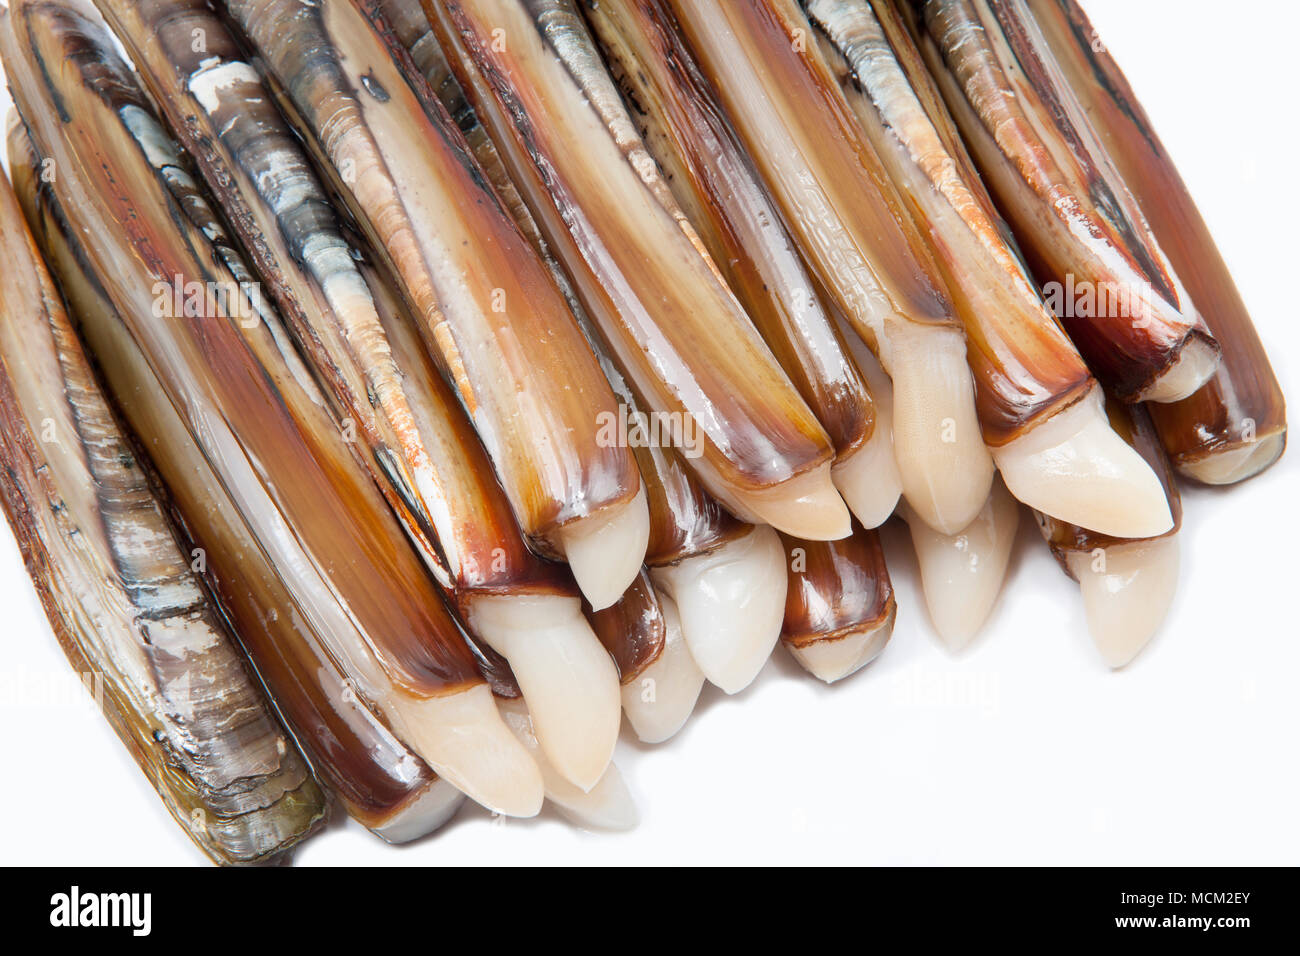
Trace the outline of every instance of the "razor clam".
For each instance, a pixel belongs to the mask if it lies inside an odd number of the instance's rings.
[[[675,197],[716,263],[783,368],[828,433],[837,453],[831,477],[858,521],[875,528],[890,516],[902,489],[890,482],[892,451],[880,451],[870,393],[819,298],[783,223],[666,11],[658,2],[613,1],[587,5],[584,10],[649,153],[657,161]]]
[[[431,578],[301,364],[272,308],[266,303],[179,150],[163,130],[92,10],[75,1],[23,0],[12,5],[0,33],[0,50],[14,97],[37,149],[59,171],[52,187],[73,234],[95,238],[82,246],[90,266],[199,447],[271,561],[364,699],[377,707],[396,734],[450,782],[486,806],[508,814],[532,815],[542,802],[538,768],[502,722],[466,643]],[[43,68],[46,63],[62,64],[55,74]]]
[[[431,29],[420,0],[378,0],[378,8],[401,46],[410,54],[412,62],[463,134],[486,177],[516,224],[549,266],[557,265],[514,182],[450,68],[436,37]],[[568,280],[560,274],[556,281],[573,309],[575,298]]]
[[[1045,294],[1099,381],[1124,401],[1172,402],[1193,393],[1213,373],[1220,351],[1148,225],[1140,207],[1112,163],[1021,0],[925,0],[923,29],[914,19],[912,29],[966,143],[1040,280],[1054,283]]]
[[[629,723],[640,740],[646,743],[658,743],[668,739],[680,730],[691,714],[706,679],[687,645],[676,605],[668,595],[656,591],[655,596],[663,619],[664,633],[663,649],[655,660],[622,688],[623,707]]]
[[[673,603],[673,615],[689,650],[690,666],[664,667],[654,683],[669,682],[664,698],[670,705],[653,725],[681,727],[673,721],[679,709],[684,723],[700,687],[694,676],[698,671],[729,695],[745,689],[760,672],[779,636],[784,604],[783,553],[777,532],[767,525],[750,525],[733,516],[701,484],[688,467],[682,450],[647,437],[647,419],[638,399],[611,360],[596,345],[604,370],[627,418],[628,439],[643,478],[651,521],[645,562],[657,592]],[[575,313],[587,328],[585,310],[575,302]],[[628,713],[628,693],[624,693],[624,710]],[[658,700],[658,689],[647,695]]]
[[[745,520],[766,522],[812,539],[836,538],[848,533],[848,512],[830,480],[832,449],[827,435],[780,368],[680,211],[641,143],[579,15],[566,0],[497,3],[455,2],[425,5],[449,63],[556,256],[564,266],[607,349],[653,419],[700,448],[688,465],[713,495]]]
[[[352,817],[389,842],[402,842],[427,834],[447,820],[463,800],[463,794],[432,774],[424,762],[399,741],[356,693],[356,685],[343,674],[275,571],[167,398],[161,385],[89,269],[83,252],[69,236],[47,185],[38,192],[30,143],[22,129],[18,145],[11,133],[9,161],[27,218],[91,349],[104,372],[108,390],[137,434],[151,436],[144,444],[156,472],[167,487],[177,523],[191,546],[201,549],[205,579],[286,722],[322,780]]]
[[[1085,111],[1093,129],[1139,204],[1152,230],[1213,336],[1222,344],[1222,360],[1210,379],[1192,395],[1178,402],[1153,406],[1149,409],[1166,450],[1181,475],[1214,485],[1241,481],[1268,468],[1283,453],[1286,440],[1285,400],[1259,336],[1203,218],[1130,86],[1079,6],[1072,0],[1031,0],[1029,5],[1045,39]]]
[[[598,609],[614,602],[640,570],[646,534],[646,514],[635,465],[627,449],[599,445],[596,429],[602,415],[614,415],[614,399],[562,296],[492,189],[465,142],[371,2],[363,0],[306,5],[293,0],[228,0],[224,7],[254,47],[279,98],[334,187],[345,200],[417,316],[428,347],[472,418],[521,526],[536,549],[568,561],[585,596]]]
[[[671,658],[682,666],[663,666],[651,686],[643,687],[644,702],[624,688],[624,708],[640,734],[643,727],[658,740],[665,726],[677,730],[689,714],[700,685],[695,678],[702,666],[712,682],[732,693],[744,688],[760,670],[779,634],[783,598],[767,589],[782,573],[779,541],[770,529],[755,532],[727,512],[690,473],[679,450],[641,439],[647,417],[623,377],[600,348],[599,336],[506,171],[497,151],[454,78],[416,0],[382,0],[383,12],[450,114],[454,116],[506,206],[553,273],[575,316],[591,341],[620,405],[620,444],[631,444],[645,484],[651,526],[645,561],[657,583],[682,596],[685,620],[679,621],[700,667],[685,650]],[[873,441],[871,450],[892,467],[892,449]],[[620,638],[629,648],[638,642],[638,635],[627,631]],[[632,718],[646,710],[642,704],[654,704],[655,717]],[[708,559],[691,560],[710,552]]]
[[[617,665],[621,685],[633,680],[659,657],[664,647],[665,623],[648,573],[644,568],[617,603],[598,612],[588,606],[585,610],[594,631]]]
[[[638,821],[636,808],[618,767],[612,762],[608,763],[599,778],[589,787],[579,787],[553,767],[538,742],[534,721],[524,699],[504,700],[497,701],[503,720],[538,763],[543,779],[546,797],[561,815],[577,826],[591,830],[621,831],[633,829]]]
[[[1027,504],[1064,520],[1114,534],[1136,536],[1160,533],[1172,524],[1159,483],[1140,456],[1110,430],[1102,405],[1101,389],[1043,301],[1018,256],[1005,238],[1009,233],[987,195],[892,0],[805,0],[805,8],[847,99],[902,196],[919,230],[930,235],[932,248],[967,334],[968,358],[976,388],[976,402],[985,441],[1010,491]]]
[[[965,526],[982,507],[992,480],[993,465],[981,437],[962,329],[924,238],[907,218],[902,201],[858,124],[794,0],[758,0],[724,5],[704,0],[665,0],[783,216],[829,308],[843,316],[869,345],[893,380],[895,406],[894,443],[905,498],[936,529],[951,533]]]
[[[655,683],[670,682],[665,697],[675,718],[675,708],[684,707],[683,723],[699,688],[693,675],[698,671],[729,695],[746,688],[762,669],[779,637],[785,597],[783,555],[778,533],[769,525],[751,525],[733,516],[704,488],[688,466],[682,450],[644,437],[646,417],[636,396],[608,357],[601,353],[603,368],[628,417],[629,443],[633,448],[644,481],[651,522],[645,562],[657,592],[673,604],[673,615],[687,647],[692,666],[665,668]],[[673,724],[666,713],[660,720],[666,725]],[[580,305],[576,314],[586,317]]]
[[[704,488],[688,466],[682,451],[664,443],[634,438],[630,441],[643,477],[651,521],[646,561],[654,586],[670,598],[692,660],[710,681],[731,695],[747,687],[763,667],[779,637],[784,601],[783,554],[777,532],[767,525],[750,525],[734,517]],[[603,354],[605,371],[628,416],[630,436],[635,436],[646,420],[639,401],[616,368]],[[659,680],[680,674],[684,686],[667,694],[670,701],[683,702],[694,685],[692,667],[668,671]]]
[[[458,538],[475,543],[472,587],[453,589],[459,608],[475,634],[506,661],[510,680],[519,690],[503,696],[526,698],[533,729],[552,767],[581,787],[594,786],[612,757],[620,725],[619,654],[609,652],[635,644],[641,635],[631,631],[610,637],[596,633],[586,613],[591,607],[578,596],[570,575],[561,567],[546,562],[529,552],[471,426],[438,375],[419,339],[417,321],[389,283],[368,266],[362,267],[392,352],[408,383],[424,385],[424,392],[414,388],[423,432],[434,438],[435,459],[445,476],[440,525]],[[606,610],[618,609],[627,601],[626,594]],[[495,518],[495,532],[483,523]]]
[[[955,535],[943,535],[935,531],[904,505],[899,513],[907,524],[917,558],[926,605],[933,626],[944,646],[953,653],[964,649],[979,632],[993,610],[1002,588],[1019,525],[1020,505],[996,477],[989,498],[974,521]]]
[[[955,535],[938,533],[903,501],[897,513],[907,524],[916,554],[929,616],[938,636],[950,650],[957,651],[967,645],[986,621],[1000,593],[1019,523],[1019,507],[996,475],[988,499],[972,521]],[[852,352],[869,382],[878,412],[878,428],[892,429],[893,408],[891,384],[863,342],[851,341]]]
[[[564,567],[537,557],[528,547],[476,434],[414,333],[417,325],[372,269],[362,273],[310,162],[251,65],[242,59],[234,38],[203,0],[97,0],[109,22],[132,55],[179,139],[194,157],[317,376],[370,453],[364,459],[474,635],[510,662],[543,746],[555,767],[587,787],[596,781],[612,753],[620,720],[618,674],[584,618],[576,586]],[[206,39],[197,52],[192,39],[196,32]]]
[[[1114,669],[1126,665],[1146,646],[1162,624],[1176,592],[1179,570],[1178,532],[1182,516],[1181,502],[1173,470],[1152,422],[1148,406],[1122,403],[1111,397],[1105,406],[1113,428],[1148,462],[1161,480],[1175,524],[1165,534],[1136,540],[1106,536],[1037,513],[1039,528],[1065,572],[1080,584],[1089,632],[1106,663]]]
[[[325,799],[306,761],[277,720],[263,692],[249,674],[236,643],[183,553],[161,502],[101,391],[6,179],[0,175],[0,249],[9,275],[0,288],[0,439],[0,498],[49,621],[69,662],[79,674],[95,674],[102,712],[179,825],[203,852],[218,864],[248,864],[277,857],[314,832],[325,816]]]
[[[807,542],[783,536],[789,571],[789,578],[781,640],[803,669],[829,684],[853,674],[878,656],[890,639],[896,615],[896,603],[878,532],[855,524],[851,537],[835,542]]]

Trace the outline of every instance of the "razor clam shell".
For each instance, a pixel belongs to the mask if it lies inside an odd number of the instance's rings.
[[[1271,440],[1277,448],[1271,458],[1255,460],[1239,480],[1260,472],[1277,460],[1285,447],[1286,421],[1285,400],[1262,343],[1208,227],[1131,87],[1075,0],[1030,0],[1030,7],[1046,41],[1084,109],[1094,130],[1140,205],[1147,220],[1209,330],[1222,346],[1221,364],[1207,383],[1193,395],[1179,402],[1148,406],[1165,448],[1182,475],[1192,477],[1186,469],[1219,456],[1247,451]]]
[[[1106,153],[1073,91],[1069,88],[1028,11],[1018,0],[930,0],[924,6],[924,30],[919,45],[969,148],[1037,277],[1068,289],[1086,281],[1097,295],[1107,289],[1121,290],[1136,301],[1125,309],[1063,308],[1062,322],[1097,378],[1123,401],[1134,401],[1178,360],[1186,345],[1194,339],[1218,349],[1132,195]],[[1078,315],[1082,311],[1131,312],[1135,315]],[[923,28],[913,19],[914,34]]]
[[[407,310],[389,302],[381,311],[376,299],[392,297],[374,287],[386,281],[371,268],[363,274],[356,260],[362,255],[343,234],[329,197],[295,136],[226,27],[201,0],[98,0],[98,4],[134,58],[175,133],[196,162],[318,377],[344,417],[355,421],[371,453],[364,460],[465,618],[473,592],[578,594],[564,567],[541,560],[529,550],[487,456],[457,400],[411,332],[418,328]],[[203,50],[193,50],[194,31],[204,34]]]
[[[0,45],[18,105],[40,154],[54,159],[60,172],[52,188],[74,232],[93,237],[83,247],[98,279],[162,382],[166,393],[279,571],[291,577],[302,611],[310,615],[362,695],[378,706],[402,737],[421,728],[397,726],[426,702],[481,684],[475,661],[430,576],[327,409],[269,304],[264,301],[203,193],[95,18],[73,3],[15,3]],[[197,283],[203,299],[184,315],[160,317],[158,293],[174,294],[181,283]],[[56,75],[40,67],[51,60],[64,65]],[[25,48],[16,41],[20,29],[31,42]]]
[[[699,0],[666,0],[704,75],[710,80],[750,157],[756,163],[818,283],[825,301],[847,319],[891,372],[890,356],[880,340],[887,324],[894,322],[956,328],[959,323],[928,247],[903,210],[900,198],[865,138],[824,61],[794,0],[769,0],[717,5]],[[779,81],[782,99],[756,97],[737,80],[755,64]]]
[[[549,556],[562,557],[557,533],[563,525],[631,502],[640,487],[635,465],[626,449],[600,446],[595,437],[598,416],[614,409],[613,396],[557,288],[480,170],[461,133],[430,91],[372,1],[304,5],[291,0],[231,0],[224,6],[257,52],[279,99],[419,317],[427,345],[473,420],[529,542]]]
[[[666,625],[659,601],[648,573],[644,568],[618,602],[600,611],[593,611],[588,603],[584,601],[584,612],[596,635],[614,659],[619,671],[621,684],[628,684],[658,659],[664,650]]]
[[[427,81],[431,90],[461,131],[487,179],[515,223],[549,266],[557,266],[534,220],[495,147],[451,70],[419,0],[378,0],[378,7],[401,46],[407,50],[416,69]],[[573,308],[575,300],[566,276],[556,282]]]
[[[641,3],[607,2],[587,5],[584,9],[647,150],[659,164],[673,194],[733,290],[791,380],[828,433],[840,459],[867,443],[874,425],[874,410],[868,388],[817,296],[813,284],[783,224],[668,13],[656,0]]]
[[[896,614],[896,601],[878,532],[873,529],[864,529],[855,519],[850,537],[830,542],[812,542],[781,535],[786,552],[788,573],[785,615],[780,639],[790,647],[801,648],[821,642],[832,642],[854,634],[887,626],[892,630],[892,620]]]
[[[645,560],[648,568],[663,567],[710,550],[747,534],[752,525],[737,518],[710,493],[687,465],[682,452],[668,444],[648,442],[630,442],[641,473],[651,520]],[[595,343],[603,369],[620,403],[620,411],[627,414],[629,423],[643,421],[645,407],[614,363]],[[577,313],[585,319],[585,311]]]
[[[329,791],[337,797],[350,816],[370,828],[380,829],[413,808],[439,781],[425,763],[408,749],[358,695],[356,683],[345,675],[243,518],[167,397],[163,387],[95,277],[83,251],[73,238],[47,184],[37,191],[34,173],[20,193],[27,217],[103,375],[109,393],[137,435],[152,466],[167,489],[174,520],[184,539],[204,555],[204,578],[281,715]],[[15,172],[21,165],[11,139],[10,166]],[[23,147],[30,155],[31,145],[23,133]]]
[[[426,10],[454,73],[491,136],[558,259],[563,263],[606,348],[648,411],[670,415],[703,436],[703,454],[688,464],[709,491],[732,510],[746,513],[745,496],[781,485],[828,462],[833,452],[825,433],[775,361],[701,245],[642,146],[580,17],[569,2],[487,4],[450,2]],[[497,45],[491,38],[503,30],[509,42]]]
[[[565,274],[554,257],[496,150],[452,72],[417,0],[382,0],[381,6],[396,35],[464,133],[479,162],[521,230],[546,263],[598,357],[603,370],[622,408],[630,415],[642,413],[643,405],[603,351],[598,335]],[[645,564],[656,568],[706,551],[745,534],[747,526],[731,515],[693,476],[677,451],[666,446],[632,448],[646,491],[651,526]]]
[[[446,406],[447,416],[431,421],[425,419],[451,398],[420,338],[417,320],[390,281],[369,260],[362,258],[356,264],[372,296],[372,301],[398,365],[408,373],[408,383],[420,383],[430,390],[413,406],[425,432],[453,439],[453,448],[463,454],[464,476],[473,481],[493,480],[491,468],[466,417],[459,407]],[[522,574],[504,575],[497,573],[507,568],[528,570],[531,563],[541,561],[530,553],[519,555],[514,549],[524,545],[507,503],[499,496],[469,501],[474,506],[487,506],[489,518],[495,517],[503,527],[515,527],[516,533],[499,552],[475,552],[471,580],[474,586],[451,591],[462,625],[467,620],[473,595],[494,592],[489,583],[508,583],[515,592],[557,593],[571,584],[571,577],[558,568],[548,580],[538,571]],[[466,624],[466,633],[482,674],[497,696],[512,699],[522,696],[508,661],[485,641],[475,635]],[[465,528],[466,537],[491,540],[483,529]],[[491,511],[505,504],[505,513]]]
[[[806,0],[803,5],[823,44],[824,53],[883,163],[890,171],[918,228],[930,235],[935,256],[965,328],[981,428],[987,445],[1002,446],[1089,393],[1094,381],[1080,355],[1045,304],[1009,240],[1010,231],[994,209],[921,58],[890,0]]]
[[[248,864],[273,859],[313,833],[325,817],[325,798],[296,745],[281,727],[260,685],[252,678],[220,612],[192,570],[158,496],[101,391],[8,184],[0,176],[0,245],[9,276],[0,287],[0,440],[0,497],[50,623],[71,665],[80,674],[94,674],[103,713],[180,826],[202,851],[219,864]]]

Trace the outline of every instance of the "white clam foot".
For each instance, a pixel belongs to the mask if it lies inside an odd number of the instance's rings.
[[[864,528],[873,529],[884,523],[893,512],[901,495],[902,485],[895,457],[890,428],[877,419],[872,436],[866,444],[846,459],[837,461],[832,469],[832,478],[846,504]]]
[[[1146,646],[1165,618],[1177,588],[1180,561],[1177,534],[1148,541],[1135,541],[1109,546],[1100,554],[1079,552],[1067,555],[1068,570],[1079,580],[1090,634],[1106,663],[1114,669],[1125,666]]]
[[[763,667],[779,637],[783,621],[787,579],[785,549],[773,528],[759,524],[743,536],[705,553],[665,567],[651,569],[652,580],[676,603],[687,647],[705,677],[730,695],[749,685]]]
[[[969,525],[956,535],[941,535],[904,506],[901,513],[907,522],[918,560],[924,593],[931,620],[943,643],[951,652],[963,649],[983,626],[1000,593],[1019,522],[1020,506],[999,481],[995,483],[984,506]]]
[[[833,683],[851,675],[876,658],[888,643],[893,629],[896,617],[896,607],[892,607],[886,620],[876,626],[797,647],[787,643],[786,647],[797,662],[809,673],[826,683]]]
[[[875,411],[874,431],[866,446],[847,462],[834,466],[833,475],[844,499],[864,528],[873,529],[884,523],[896,508],[903,489],[901,474],[898,467],[893,434],[893,386],[875,356],[852,328],[840,328],[872,397]],[[871,471],[877,484],[868,488],[856,473],[844,479],[837,473],[843,468],[851,468],[859,472]]]
[[[539,812],[544,794],[541,774],[535,762],[502,721],[487,685],[480,684],[460,692],[414,702],[404,702],[393,710],[394,731],[446,781],[489,810],[508,816],[529,817]]]
[[[577,597],[533,595],[475,597],[470,607],[470,627],[509,662],[529,708],[540,744],[553,768],[583,790],[596,786],[612,756],[621,721],[619,681],[616,665],[587,623]]]
[[[898,322],[890,333],[889,369],[893,384],[893,439],[905,498],[916,515],[940,533],[955,534],[972,522],[987,498],[995,467],[984,444],[975,409],[974,387],[966,359],[966,344],[960,332],[944,329],[915,329]]]
[[[629,830],[639,821],[635,805],[618,768],[610,762],[596,784],[587,791],[576,786],[555,770],[548,760],[538,741],[528,707],[524,700],[499,700],[498,705],[505,723],[535,759],[541,771],[546,796],[566,819],[583,828],[606,830]]]
[[[1166,403],[1178,401],[1189,396],[1197,390],[1211,377],[1219,364],[1219,356],[1215,349],[1200,338],[1193,338],[1185,344],[1175,362],[1139,395],[1139,400]]]
[[[737,497],[737,510],[745,519],[757,524],[767,524],[789,535],[807,540],[838,540],[851,534],[851,516],[832,479],[831,464],[827,463],[768,489],[747,492]]]
[[[558,535],[560,548],[583,594],[594,610],[601,610],[615,603],[640,572],[649,538],[649,513],[643,486],[631,501],[586,518],[576,520],[560,528]]]
[[[702,688],[705,678],[686,645],[676,604],[665,594],[657,594],[665,624],[665,642],[659,657],[632,680],[622,686],[621,693],[624,712],[638,738],[645,743],[659,743],[672,737],[683,727],[693,710]]]
[[[1016,498],[1035,509],[1063,521],[1106,535],[1129,538],[1143,538],[1164,534],[1174,524],[1162,484],[1145,460],[1111,428],[1105,411],[1102,390],[1098,385],[1087,396],[1000,448],[993,449],[993,457],[1009,490]]]
[[[437,778],[409,803],[382,824],[371,828],[371,832],[391,844],[407,843],[427,835],[442,827],[453,817],[465,800],[465,794],[441,778]]]

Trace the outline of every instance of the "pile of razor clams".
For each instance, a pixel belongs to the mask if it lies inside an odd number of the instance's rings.
[[[1178,583],[1179,480],[1232,485],[1271,466],[1286,445],[1285,403],[1263,347],[1203,219],[1125,79],[1075,0],[97,0],[10,0],[0,19],[0,56],[13,101],[0,201],[0,498],[56,637],[76,670],[102,676],[103,712],[178,824],[217,864],[275,861],[322,827],[331,806],[394,844],[433,832],[468,798],[502,816],[533,817],[547,801],[579,827],[626,829],[637,817],[612,756],[624,719],[640,741],[664,742],[685,724],[706,680],[732,695],[750,685],[779,641],[813,677],[835,683],[869,664],[889,643],[897,608],[878,528],[895,515],[911,534],[930,620],[947,647],[965,647],[995,606],[1024,508],[1081,593],[1091,638],[1110,667],[1127,665],[1160,627]]]

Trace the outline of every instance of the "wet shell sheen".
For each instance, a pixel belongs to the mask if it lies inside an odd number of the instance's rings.
[[[325,405],[269,303],[265,302],[180,153],[166,136],[100,26],[69,5],[42,3],[15,7],[31,46],[18,45],[11,29],[0,36],[8,74],[37,149],[61,170],[52,188],[74,234],[97,237],[83,247],[93,271],[189,432],[304,614],[352,683],[351,694],[374,706],[396,734],[432,765],[447,772],[448,756],[477,773],[476,752],[459,744],[477,733],[501,748],[485,752],[520,769],[521,790],[496,790],[515,812],[535,812],[536,771],[499,721],[468,646],[431,578]],[[156,296],[197,287],[199,302],[168,316]],[[465,789],[500,779],[486,776],[455,779]],[[58,62],[62,67],[54,74],[38,65]]]
[[[812,0],[805,5],[812,24],[819,29],[827,57],[863,127],[895,181],[918,228],[930,235],[935,255],[965,328],[981,426],[988,445],[1001,446],[1086,394],[1094,385],[1086,365],[1041,299],[1026,269],[1008,244],[1009,231],[986,194],[937,90],[892,3],[861,0]]]
[[[849,108],[794,3],[775,0],[716,5],[698,0],[666,0],[703,70],[715,87],[752,159],[758,164],[826,297],[877,351],[885,324],[894,321],[956,327],[957,321],[931,253],[902,210],[897,193]],[[784,95],[759,116],[758,101],[743,95],[740,81],[750,68],[747,64],[758,64],[779,83]],[[880,358],[890,372],[889,355]]]
[[[620,412],[630,419],[645,412],[640,401],[599,345],[599,335],[505,168],[500,155],[457,82],[417,0],[384,0],[382,8],[396,35],[465,134],[474,154],[521,230],[551,269],[573,312],[596,349],[603,370],[620,405]],[[679,451],[663,445],[636,445],[632,449],[644,484],[650,516],[650,535],[644,563],[650,567],[667,565],[711,549],[746,534],[747,526],[729,513],[701,484],[691,471]]]
[[[437,783],[432,773],[358,697],[356,682],[344,675],[312,619],[259,544],[169,400],[163,387],[90,269],[87,257],[73,240],[47,186],[37,194],[30,143],[24,133],[19,151],[10,144],[10,169],[28,169],[19,193],[43,251],[105,376],[109,391],[137,435],[151,436],[145,444],[153,467],[166,486],[184,537],[205,555],[204,577],[278,708],[324,782],[352,816],[369,827],[382,828],[412,806]]]
[[[840,459],[856,451],[871,437],[875,414],[868,389],[826,312],[784,226],[667,10],[657,2],[606,2],[583,7],[648,151],[662,170],[674,196],[781,365],[827,431]]]
[[[896,612],[896,602],[878,533],[855,524],[854,535],[836,542],[808,542],[782,536],[790,569],[782,640],[792,647],[801,648],[821,642],[834,642],[854,633],[875,630],[890,621]]]
[[[1068,87],[1025,6],[1016,0],[930,0],[924,4],[922,51],[975,160],[1040,279],[1059,283],[1063,294],[1085,282],[1095,291],[1113,290],[1126,296],[1115,306],[1080,308],[1062,301],[1062,321],[1097,378],[1124,401],[1138,400],[1175,366],[1188,344],[1196,343],[1194,351],[1215,357],[1218,349],[1132,195],[1099,142],[1074,92]]]
[[[421,323],[426,343],[472,418],[523,529],[536,546],[557,557],[564,552],[557,535],[562,525],[631,502],[640,484],[628,450],[599,444],[596,425],[602,412],[614,414],[614,400],[568,308],[547,271],[500,202],[457,127],[433,95],[372,2],[341,2],[309,6],[288,0],[231,0],[225,6],[263,61],[279,98],[371,241]]]
[[[587,607],[587,616],[601,642],[614,658],[619,670],[621,684],[628,684],[658,659],[664,650],[665,634],[664,617],[648,573],[643,570],[617,603],[601,611],[593,612]]]
[[[341,417],[356,424],[371,453],[365,459],[441,582],[462,603],[470,592],[578,593],[561,567],[541,561],[528,549],[487,456],[463,411],[422,347],[412,315],[388,294],[383,276],[356,263],[362,255],[344,235],[326,191],[272,97],[227,30],[202,0],[101,0],[113,26],[134,54],[143,76],[166,111],[172,127],[196,161],[328,393],[335,399]],[[203,50],[195,53],[192,37],[197,29],[206,37]]]
[[[0,465],[6,474],[1,499],[53,629],[74,669],[83,676],[105,715],[182,828],[209,857],[221,864],[254,863],[279,854],[310,834],[325,816],[325,800],[308,766],[247,669],[237,645],[179,543],[162,503],[100,390],[7,182],[0,178],[0,250],[11,272],[0,290]]]
[[[1150,410],[1164,446],[1182,475],[1216,483],[1242,480],[1265,469],[1283,453],[1286,434],[1285,401],[1261,341],[1205,221],[1130,86],[1082,10],[1073,0],[1031,0],[1028,6],[1105,148],[1139,203],[1148,222],[1209,329],[1224,349],[1220,365],[1208,382],[1194,394],[1180,402],[1152,405]]]
[[[827,464],[832,453],[825,434],[758,336],[654,168],[577,12],[569,3],[491,4],[454,2],[426,8],[458,80],[496,144],[548,242],[569,275],[610,354],[648,410],[674,416],[702,434],[703,454],[689,465],[715,496],[744,514],[750,496]],[[493,31],[504,30],[511,43],[492,44]],[[576,138],[589,145],[581,151],[567,146]]]

